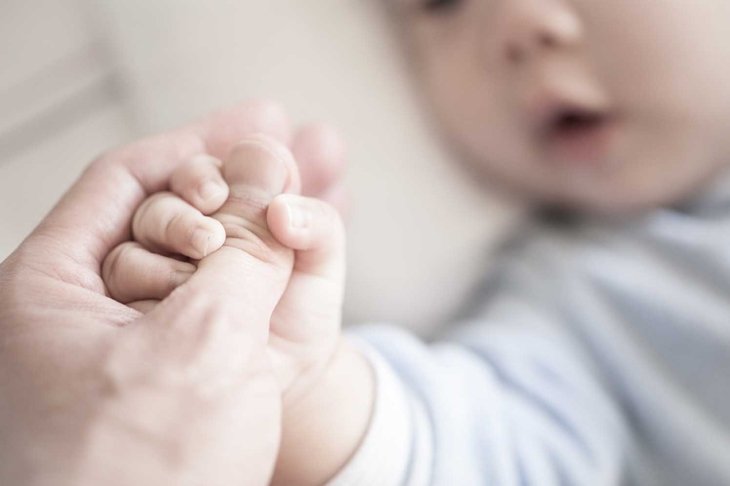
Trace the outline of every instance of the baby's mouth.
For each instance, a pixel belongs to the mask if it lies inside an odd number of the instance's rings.
[[[549,158],[561,164],[594,164],[604,159],[607,154],[616,118],[606,110],[584,108],[573,106],[562,106],[555,109],[552,114],[545,121],[540,134],[541,143],[547,151]]]
[[[578,135],[583,132],[589,131],[599,127],[606,119],[606,115],[602,113],[576,110],[567,110],[561,113],[558,113],[550,123],[548,129],[558,135],[564,134],[571,135]]]

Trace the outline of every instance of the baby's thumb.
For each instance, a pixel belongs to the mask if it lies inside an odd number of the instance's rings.
[[[340,214],[333,206],[321,200],[290,194],[282,194],[275,198],[270,205],[267,214],[268,225],[275,238],[283,245],[296,251],[294,266],[294,272],[316,276],[339,282],[344,281],[345,265],[345,230]]]

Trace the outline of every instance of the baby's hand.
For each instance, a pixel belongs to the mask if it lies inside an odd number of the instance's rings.
[[[199,155],[182,166],[174,172],[169,183],[169,191],[152,194],[140,206],[135,213],[132,226],[133,241],[122,243],[111,252],[104,262],[102,273],[109,294],[116,300],[145,313],[150,311],[195,272],[198,260],[219,249],[225,241],[226,234],[223,224],[218,220],[209,216],[219,210],[228,198],[229,188],[221,173],[222,162],[208,155]]]
[[[219,211],[226,201],[233,200],[254,206],[261,215],[244,223],[251,231],[246,238],[248,250],[263,259],[277,257],[270,247],[277,245],[296,251],[296,258],[286,291],[272,315],[268,351],[284,392],[285,403],[294,402],[316,381],[332,355],[338,342],[344,281],[344,232],[339,214],[332,206],[318,199],[305,197],[290,193],[299,191],[299,175],[292,156],[286,147],[271,140],[261,138],[260,149],[243,154],[234,152],[233,160],[242,156],[286,159],[290,176],[286,194],[275,195],[267,201],[261,194],[261,181],[234,180],[231,189],[223,174],[237,171],[242,163],[250,165],[250,161],[232,160],[224,162],[203,154],[181,166],[171,177],[168,191],[150,195],[136,211],[132,225],[133,241],[123,243],[111,252],[104,264],[102,274],[111,297],[147,313],[192,275],[199,261],[222,247],[226,237],[227,214]],[[314,156],[310,141],[307,155],[310,159]],[[340,156],[330,151],[319,156]]]
[[[316,198],[307,198],[293,193],[261,195],[272,182],[261,164],[275,165],[278,159],[284,159],[289,168],[288,192],[298,192],[298,172],[291,154],[283,145],[263,138],[257,150],[248,142],[246,150],[237,147],[230,159],[222,162],[206,155],[197,156],[172,174],[168,191],[150,195],[139,207],[133,219],[133,241],[124,243],[111,252],[103,266],[103,275],[110,296],[145,313],[151,310],[195,272],[198,264],[204,265],[207,257],[220,249],[227,237],[238,236],[248,251],[263,260],[279,258],[282,249],[294,250],[295,256],[287,287],[271,318],[267,351],[282,388],[284,412],[284,432],[277,476],[285,481],[291,475],[301,477],[301,467],[322,466],[325,475],[349,456],[349,449],[327,462],[313,463],[303,450],[308,442],[317,443],[322,439],[319,429],[333,416],[319,405],[323,398],[329,402],[329,387],[320,384],[332,382],[332,375],[341,375],[339,364],[352,362],[352,352],[340,339],[340,329],[345,267],[345,241],[342,221],[333,206]],[[296,143],[304,165],[335,168],[341,154],[331,133],[314,130],[309,139]],[[248,235],[227,235],[226,224],[232,216],[223,210],[230,204],[250,206],[249,219],[232,226],[250,228]],[[339,196],[335,171],[330,170],[328,184],[321,178],[303,182],[310,189],[335,202]],[[351,434],[344,434],[348,442],[357,441],[362,427],[361,422]],[[321,472],[315,467],[310,473],[317,477]],[[260,179],[248,181],[252,174]],[[339,363],[335,371],[330,363]]]

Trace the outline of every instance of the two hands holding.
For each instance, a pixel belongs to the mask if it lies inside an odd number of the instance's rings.
[[[274,106],[257,102],[217,114],[189,126],[107,153],[92,165],[43,222],[0,267],[0,386],[4,403],[0,410],[0,484],[227,484],[322,484],[337,473],[356,449],[367,427],[374,395],[370,365],[339,335],[344,281],[344,230],[336,208],[341,202],[342,148],[335,134],[319,126],[306,127],[291,138],[287,118]]]

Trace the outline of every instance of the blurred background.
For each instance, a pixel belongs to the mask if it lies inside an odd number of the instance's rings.
[[[487,268],[490,250],[519,215],[519,208],[475,187],[453,163],[424,118],[383,11],[374,0],[197,0],[4,0],[0,26],[0,260],[4,259],[39,221],[90,160],[105,149],[156,131],[168,129],[210,111],[247,98],[261,97],[281,101],[295,120],[329,121],[342,131],[350,145],[348,180],[353,208],[348,218],[349,272],[345,314],[347,322],[388,321],[400,323],[427,335],[452,315]]]

